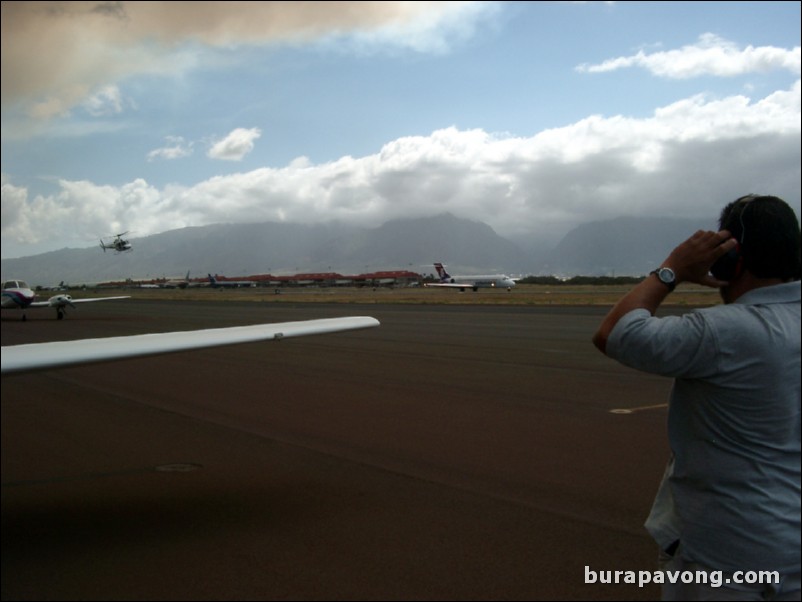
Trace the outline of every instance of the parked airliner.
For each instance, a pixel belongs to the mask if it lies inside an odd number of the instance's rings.
[[[219,280],[220,276],[208,274],[209,284],[212,288],[229,288],[252,287],[256,287],[256,282],[248,280]]]

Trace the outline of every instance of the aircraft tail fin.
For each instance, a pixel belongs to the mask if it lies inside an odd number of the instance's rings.
[[[434,266],[437,272],[441,282],[444,282],[451,278],[451,277],[447,272],[442,264],[443,263],[435,262]]]

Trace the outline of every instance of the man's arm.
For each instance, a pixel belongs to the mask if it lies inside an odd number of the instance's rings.
[[[735,246],[736,242],[726,230],[716,232],[700,230],[673,250],[660,267],[670,267],[675,275],[677,285],[681,282],[691,282],[710,287],[725,287],[728,283],[716,279],[708,272],[715,261]],[[592,339],[595,346],[605,353],[608,338],[618,321],[629,312],[636,309],[646,309],[653,315],[670,292],[669,288],[655,276],[650,275],[620,299],[607,315]]]

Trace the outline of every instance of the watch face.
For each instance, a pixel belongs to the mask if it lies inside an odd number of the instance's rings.
[[[665,283],[670,283],[674,281],[674,273],[670,269],[664,268],[658,272],[659,279]]]

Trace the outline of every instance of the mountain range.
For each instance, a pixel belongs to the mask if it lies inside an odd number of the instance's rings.
[[[65,249],[32,256],[2,260],[2,278],[23,278],[33,285],[76,284],[130,279],[143,280],[210,273],[233,277],[260,274],[284,275],[301,273],[334,272],[350,275],[378,271],[407,270],[423,274],[432,274],[434,261],[442,261],[455,273],[505,273],[519,275],[643,275],[659,264],[673,247],[700,227],[694,220],[626,217],[580,225],[566,234],[554,248],[540,248],[530,240],[513,241],[501,236],[486,224],[443,213],[435,217],[394,220],[372,229],[335,222],[323,225],[305,225],[270,222],[251,224],[221,224],[173,230],[141,238],[130,238],[134,250],[126,253],[103,252],[99,246],[80,249]]]

